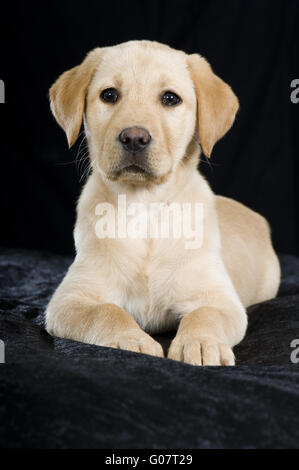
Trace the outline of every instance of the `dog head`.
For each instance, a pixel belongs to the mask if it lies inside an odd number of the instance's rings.
[[[78,138],[83,118],[93,167],[111,181],[124,181],[130,184],[146,184],[150,182],[157,184],[167,180],[187,154],[190,144],[199,139],[204,154],[209,157],[215,144],[229,129],[233,124],[238,107],[238,101],[230,87],[214,74],[208,62],[198,54],[189,55],[158,43],[147,41],[133,41],[113,47],[98,48],[90,52],[82,64],[66,72],[55,82],[50,91],[51,108],[56,119],[66,133],[69,145],[73,145]]]

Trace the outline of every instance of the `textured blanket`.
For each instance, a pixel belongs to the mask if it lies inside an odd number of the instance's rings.
[[[0,365],[0,448],[131,448],[170,449],[219,448],[299,448],[299,366],[293,342],[299,338],[299,259],[289,256],[281,256],[283,279],[278,299],[249,308],[249,328],[245,340],[235,349],[238,365],[234,368],[199,368],[167,360],[50,337],[44,329],[44,308],[70,263],[71,259],[45,253],[10,250],[0,250],[0,338],[5,344],[5,365]],[[166,350],[173,334],[157,337]]]

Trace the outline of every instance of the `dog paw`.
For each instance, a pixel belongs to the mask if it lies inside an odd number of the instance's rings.
[[[137,334],[133,334],[121,335],[116,339],[110,342],[105,343],[103,346],[113,348],[129,351],[141,353],[148,355],[159,357],[164,357],[164,353],[161,345],[156,341],[149,335],[143,332]]]
[[[173,340],[169,350],[168,358],[174,360],[179,361],[196,366],[235,366],[235,357],[231,348],[227,345],[212,339],[202,338],[186,338],[178,336]]]

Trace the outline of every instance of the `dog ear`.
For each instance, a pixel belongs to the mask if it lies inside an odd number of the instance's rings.
[[[85,105],[85,100],[88,88],[96,68],[100,62],[103,49],[97,48],[90,52],[81,64],[62,74],[50,89],[50,105],[54,116],[59,124],[64,130],[66,134],[69,146],[70,148],[75,143],[78,137],[82,123],[83,116]]]
[[[239,108],[239,101],[229,85],[215,75],[210,65],[204,58],[197,54],[193,54],[188,57],[188,63],[198,99],[198,116],[200,140],[201,146],[204,154],[210,158],[214,146],[228,131],[231,127],[235,119],[236,114]]]

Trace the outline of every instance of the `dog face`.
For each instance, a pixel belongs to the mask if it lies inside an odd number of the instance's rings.
[[[216,141],[224,135],[233,123],[238,107],[238,101],[229,86],[215,75],[206,61],[199,55],[190,56],[160,44],[147,41],[134,41],[121,45],[92,51],[81,65],[63,74],[50,90],[51,106],[56,119],[66,132],[70,147],[76,140],[80,131],[83,115],[93,167],[110,181],[123,181],[129,184],[146,184],[150,182],[156,184],[166,181],[187,154],[190,143],[200,137],[201,146],[205,154],[209,157]]]
[[[196,97],[184,54],[148,43],[137,42],[109,49],[104,55],[90,85],[87,98],[86,119],[86,127],[89,138],[91,155],[96,158],[98,167],[109,178],[114,180],[139,181],[164,179],[175,167],[182,157],[188,144],[192,138],[195,129]]]

